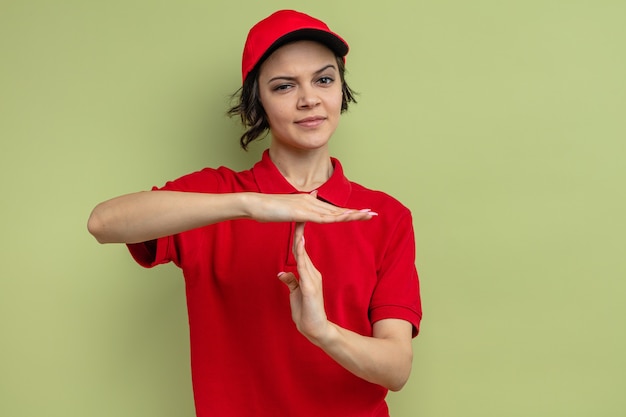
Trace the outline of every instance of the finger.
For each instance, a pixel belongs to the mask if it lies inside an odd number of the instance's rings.
[[[299,284],[298,281],[293,273],[280,272],[277,276],[278,276],[279,280],[285,284],[289,289],[291,294],[299,288]]]
[[[296,260],[298,273],[300,278],[299,285],[302,290],[310,291],[312,287],[310,286],[315,286],[316,277],[319,277],[319,273],[315,267],[306,250],[304,238],[301,238],[295,245],[294,255]]]
[[[300,279],[299,286],[308,293],[315,285],[316,279],[319,275],[309,256],[305,249],[302,243],[297,248],[296,258],[297,268]]]
[[[303,236],[296,240],[297,237],[294,233],[294,256],[299,267],[300,265],[307,261],[310,261],[305,245],[305,240]]]
[[[306,250],[304,234],[305,222],[298,222],[295,229],[294,233],[294,237],[293,252],[296,262],[298,266],[298,270],[303,273],[313,274],[317,272],[317,271]],[[300,278],[302,279],[304,275],[300,274]]]
[[[362,221],[371,219],[379,214],[369,209],[364,209],[362,210],[348,210],[340,214],[333,219],[334,223],[335,222]]]
[[[310,221],[321,223],[326,223],[341,222],[361,220],[369,220],[378,215],[379,214],[368,208],[366,209],[353,209],[334,206],[320,200],[316,200],[312,208],[316,215],[316,218],[311,218]]]
[[[293,245],[293,251],[294,255],[296,254],[297,250],[299,244],[304,242],[304,231],[305,223],[303,222],[297,222],[296,225],[294,232]]]

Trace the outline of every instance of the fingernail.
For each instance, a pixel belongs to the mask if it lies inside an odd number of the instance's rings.
[[[376,216],[380,215],[376,212],[371,211],[367,213],[371,216]]]
[[[282,275],[286,273],[283,271],[282,271],[278,273],[277,276],[278,277],[282,276]]]

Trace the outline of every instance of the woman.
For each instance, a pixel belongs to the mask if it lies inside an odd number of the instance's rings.
[[[389,416],[385,398],[388,390],[400,390],[409,376],[412,359],[412,339],[417,333],[421,316],[418,279],[414,264],[414,240],[410,211],[392,197],[348,181],[339,162],[329,155],[328,143],[352,97],[343,76],[348,44],[318,19],[295,11],[280,10],[255,25],[248,34],[242,61],[243,84],[239,103],[230,113],[240,115],[248,130],[240,139],[243,147],[269,130],[272,142],[260,161],[248,171],[236,172],[224,167],[196,172],[167,183],[163,188],[122,196],[99,204],[92,213],[87,227],[100,243],[125,242],[138,263],[147,267],[172,261],[182,268],[185,278],[190,328],[193,387],[197,416]]]

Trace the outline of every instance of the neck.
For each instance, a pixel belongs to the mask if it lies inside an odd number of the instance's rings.
[[[305,192],[309,192],[318,188],[330,178],[333,172],[333,168],[328,149],[327,147],[314,150],[288,150],[270,146],[269,153],[272,160],[281,173],[291,185],[299,191]]]

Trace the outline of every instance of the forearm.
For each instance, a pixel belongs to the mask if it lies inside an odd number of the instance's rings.
[[[400,390],[408,379],[412,364],[412,323],[399,319],[385,319],[374,322],[371,336],[364,336],[341,327],[331,322],[327,318],[324,305],[322,277],[311,261],[305,248],[304,235],[304,224],[300,223],[296,227],[294,234],[294,254],[296,258],[299,279],[291,272],[280,272],[277,277],[289,288],[292,318],[298,330],[309,340],[324,351],[339,364],[357,376],[394,391]]]
[[[320,340],[311,340],[337,362],[352,373],[368,381],[385,387],[393,391],[399,391],[407,381],[411,371],[412,361],[412,348],[410,336],[406,337],[395,337],[399,334],[411,332],[411,324],[400,320],[384,320],[386,328],[376,335],[376,328],[381,322],[375,323],[375,336],[371,337],[361,335],[329,322],[328,330]],[[400,331],[390,331],[392,327]]]
[[[245,218],[265,222],[302,222],[311,221],[321,223],[341,222],[371,219],[376,213],[370,211],[341,208],[317,199],[315,194],[267,194],[252,192],[244,192],[217,194],[165,191],[144,191],[111,199],[100,204],[93,210],[88,223],[88,229],[100,243],[138,243],[208,225],[224,221]]]
[[[91,234],[101,243],[134,243],[146,241],[227,220],[246,217],[244,197],[244,193],[218,194],[211,194],[163,191],[145,191],[121,196],[104,202],[95,207],[90,216],[88,223],[88,228]]]

